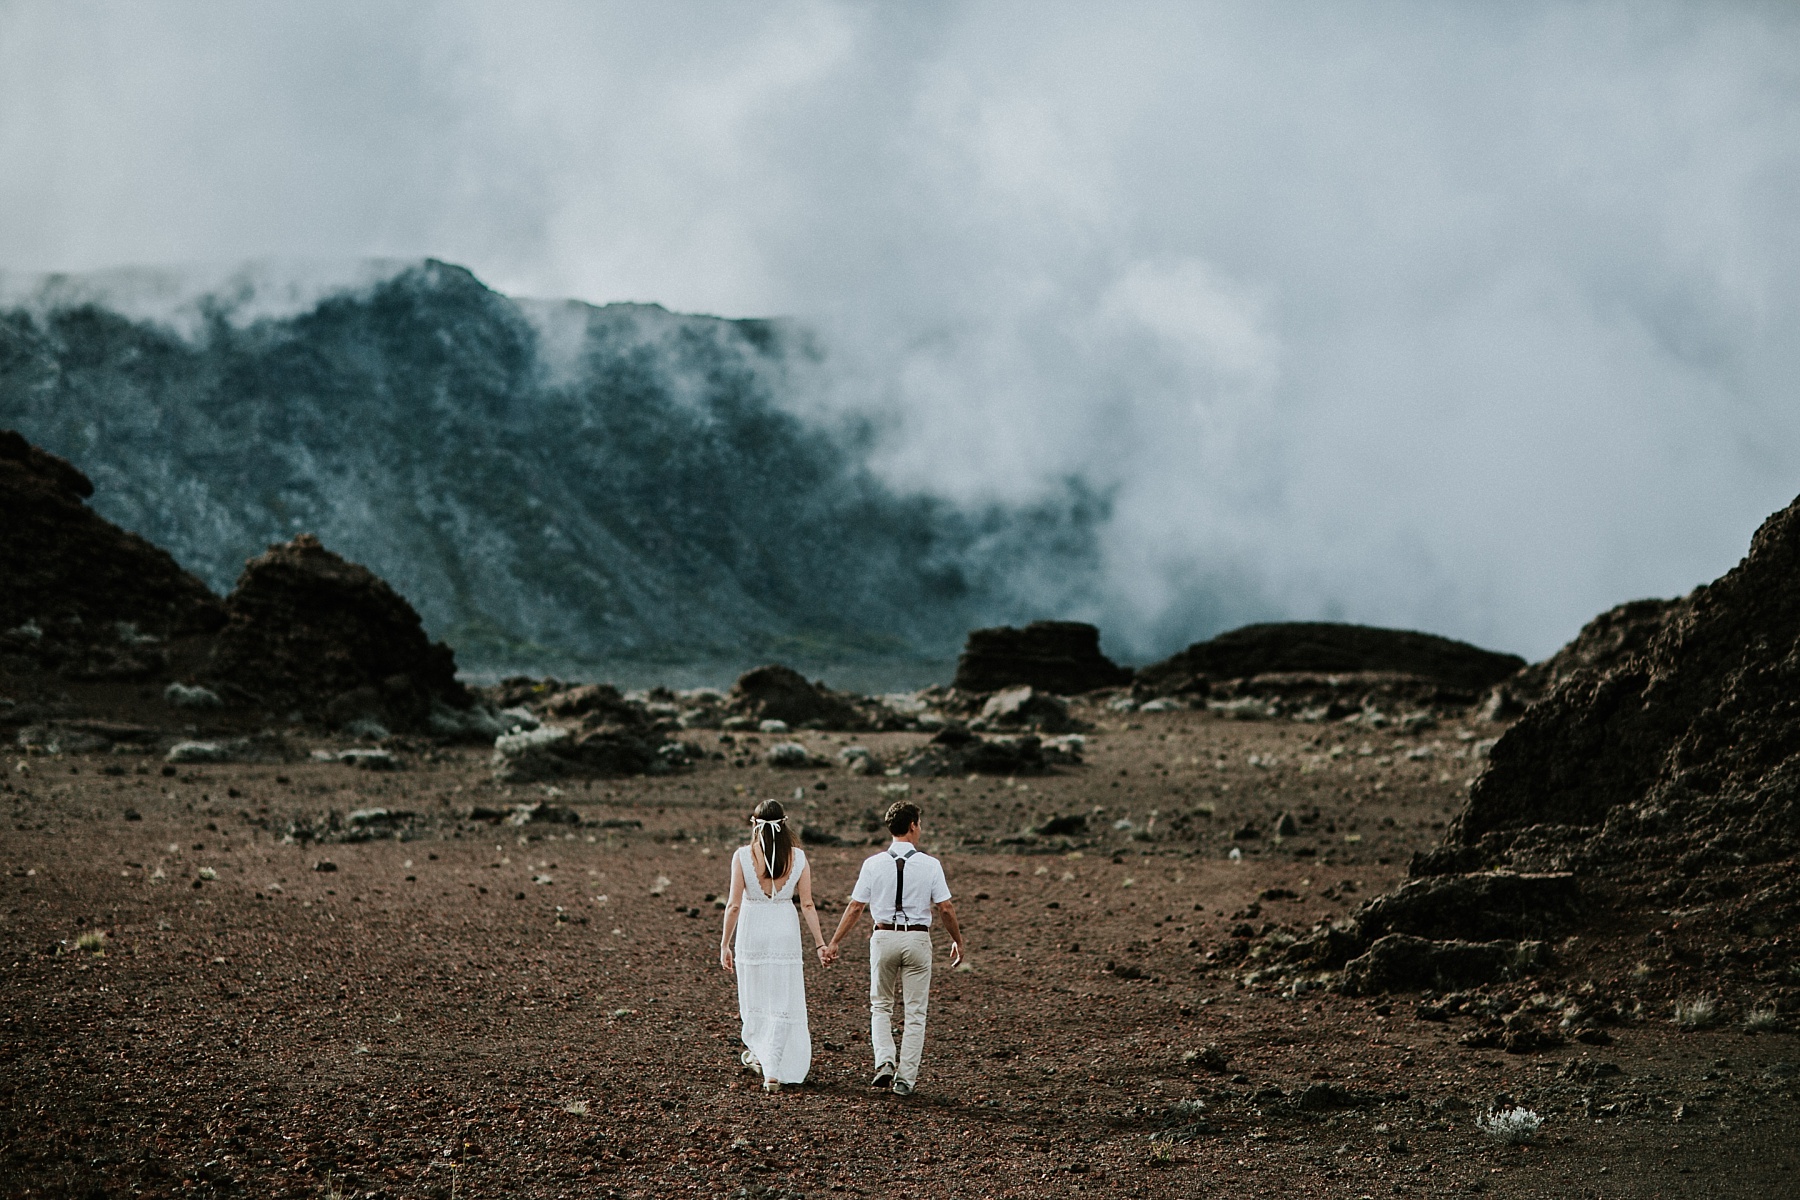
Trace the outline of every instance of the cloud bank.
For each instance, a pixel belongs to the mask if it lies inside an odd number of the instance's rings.
[[[799,317],[819,330],[824,374],[791,404],[877,422],[880,469],[895,483],[968,500],[1030,500],[1077,476],[1112,500],[1106,589],[1090,607],[1118,652],[1144,656],[1254,617],[1335,618],[1420,627],[1539,657],[1612,602],[1684,590],[1732,565],[1759,519],[1800,492],[1800,18],[1787,6],[1304,4],[231,5],[0,5],[0,268],[30,272],[159,263],[443,257],[516,294],[656,301],[683,311]]]

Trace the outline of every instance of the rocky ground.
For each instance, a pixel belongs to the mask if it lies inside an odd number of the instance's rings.
[[[1631,910],[1557,946],[1554,968],[1465,994],[1350,997],[1259,966],[1296,938],[1399,882],[1413,853],[1436,846],[1498,724],[1452,720],[1408,731],[1185,711],[1121,714],[1089,707],[1085,761],[1028,777],[903,778],[761,763],[764,742],[801,741],[823,762],[854,742],[891,761],[928,734],[689,734],[707,755],[689,770],[624,781],[497,784],[487,749],[393,740],[397,771],[310,760],[310,750],[347,745],[294,735],[283,762],[170,766],[156,753],[6,753],[0,841],[0,1196],[427,1196],[910,1195],[1769,1196],[1789,1194],[1800,1159],[1800,1045],[1759,997],[1722,990],[1672,914]],[[854,878],[874,814],[902,787],[926,808],[926,846],[943,856],[971,942],[968,970],[938,973],[921,1090],[908,1100],[870,1091],[862,953],[808,977],[816,1054],[814,1083],[769,1097],[738,1071],[734,987],[715,961],[727,859],[755,797],[797,798],[828,922]],[[126,723],[170,719],[130,688],[62,683],[83,710]],[[1543,1119],[1529,1143],[1502,1145],[1479,1128],[1486,1112],[1515,1106]],[[1719,1011],[1677,1027],[1672,1003],[1713,995]],[[1499,1030],[1539,1029],[1515,1054],[1497,1048]],[[218,713],[196,735],[239,733]]]

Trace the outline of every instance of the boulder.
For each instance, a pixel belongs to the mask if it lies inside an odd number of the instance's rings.
[[[1010,729],[1028,728],[1049,733],[1060,733],[1085,727],[1070,717],[1067,703],[1058,697],[1038,690],[1027,684],[997,692],[987,699],[980,712],[980,719],[990,727]]]
[[[104,520],[83,503],[95,490],[87,477],[70,463],[35,446],[14,430],[0,431],[0,648],[25,654],[75,679],[143,679],[166,675],[168,663],[163,641],[216,630],[226,618],[223,605],[200,580],[182,569],[168,553]]]
[[[250,560],[226,604],[227,621],[217,638],[204,677],[256,695],[267,707],[294,711],[338,727],[363,719],[393,731],[429,732],[434,706],[468,711],[474,700],[456,679],[454,655],[448,646],[430,641],[416,612],[396,591],[366,568],[350,562],[324,548],[317,538],[305,533]]]
[[[747,672],[736,681],[726,698],[726,705],[734,714],[759,724],[765,721],[780,721],[790,728],[861,730],[868,727],[868,720],[850,699],[826,688],[823,683],[813,684],[791,668],[771,663]]]
[[[1022,629],[1003,627],[973,630],[959,659],[953,687],[962,692],[984,694],[1024,685],[1059,696],[1130,684],[1133,672],[1112,662],[1100,652],[1098,628],[1090,624],[1064,621],[1036,621]]]
[[[1486,650],[1467,643],[1425,633],[1339,623],[1291,622],[1249,625],[1194,644],[1163,661],[1140,669],[1137,686],[1147,694],[1166,695],[1207,691],[1212,681],[1291,673],[1322,675],[1373,672],[1412,677],[1476,694],[1512,676],[1527,664],[1519,656]]]
[[[770,746],[764,751],[763,758],[768,765],[780,768],[806,768],[815,765],[815,760],[804,744],[793,742],[779,742]]]

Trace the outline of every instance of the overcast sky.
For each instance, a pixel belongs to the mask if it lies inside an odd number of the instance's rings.
[[[1114,492],[1110,592],[1096,612],[1119,649],[1178,643],[1238,616],[1324,617],[1426,628],[1541,657],[1601,608],[1635,596],[1675,594],[1730,568],[1761,518],[1800,493],[1800,9],[1788,4],[833,4],[92,4],[0,1],[0,269],[43,270],[265,258],[443,257],[516,294],[656,301],[684,311],[801,317],[822,331],[832,386],[801,401],[876,413],[889,429],[879,464],[897,483],[973,498],[1030,498],[1073,474]]]

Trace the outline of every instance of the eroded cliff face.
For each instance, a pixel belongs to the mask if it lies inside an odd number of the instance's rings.
[[[949,659],[968,627],[1056,609],[1040,581],[1058,578],[1074,593],[1091,577],[1097,507],[1077,496],[1037,511],[963,511],[925,497],[895,495],[865,469],[866,434],[804,422],[776,402],[817,366],[817,351],[788,324],[681,316],[654,306],[513,301],[454,266],[427,261],[291,314],[248,318],[223,299],[202,301],[186,330],[121,315],[66,287],[51,301],[0,312],[0,422],[82,465],[100,485],[96,511],[162,546],[221,594],[264,546],[307,532],[390,582],[473,667],[611,661]]]

